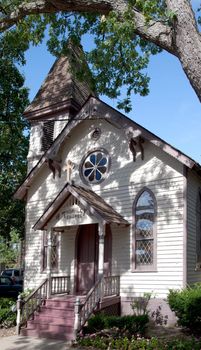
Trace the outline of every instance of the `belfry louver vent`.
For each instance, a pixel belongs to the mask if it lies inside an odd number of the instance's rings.
[[[54,138],[54,121],[48,121],[43,123],[43,128],[42,145],[42,151],[46,152],[49,147],[50,147],[53,142]]]

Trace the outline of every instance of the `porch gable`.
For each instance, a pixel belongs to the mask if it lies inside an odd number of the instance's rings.
[[[115,223],[119,225],[130,225],[128,221],[126,220],[109,205],[99,196],[91,190],[71,183],[67,182],[61,191],[52,202],[51,202],[42,215],[32,228],[35,230],[45,230],[49,221],[54,217],[58,220],[57,225],[60,226],[69,226],[81,224],[102,222],[109,223]],[[71,202],[74,205],[67,206],[66,212],[63,205],[72,198],[76,199]],[[58,213],[61,208],[63,209]]]

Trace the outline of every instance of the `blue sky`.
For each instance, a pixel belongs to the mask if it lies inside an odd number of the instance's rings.
[[[167,53],[163,52],[151,58],[148,73],[151,78],[150,87],[150,93],[147,97],[133,96],[132,103],[133,107],[132,111],[127,115],[132,119],[191,157],[201,164],[201,108],[200,103],[182,69],[178,60],[174,57]],[[32,100],[46,76],[54,61],[54,57],[50,55],[47,51],[45,44],[35,47],[30,48],[26,55],[27,65],[21,68],[26,80],[25,83],[30,90],[30,100]],[[101,98],[113,107],[116,107],[116,101],[102,96]]]

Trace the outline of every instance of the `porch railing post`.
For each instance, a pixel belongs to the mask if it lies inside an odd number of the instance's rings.
[[[19,295],[17,301],[17,311],[16,326],[16,332],[18,336],[20,334],[20,330],[21,316],[22,302],[21,295]]]
[[[99,223],[99,228],[98,232],[99,236],[99,252],[98,269],[98,273],[100,279],[103,275],[104,271],[104,246],[105,228],[105,223]]]
[[[77,336],[77,334],[81,327],[80,309],[80,304],[81,306],[80,299],[78,296],[76,299],[74,311],[75,311],[74,329],[75,339]]]
[[[47,258],[47,276],[48,280],[47,289],[47,298],[50,298],[51,294],[52,281],[51,280],[51,260],[52,248],[51,231],[48,234],[48,241]]]
[[[47,299],[49,299],[50,298],[52,293],[51,294],[52,290],[52,284],[51,277],[51,273],[50,271],[47,275],[48,282],[47,287]]]

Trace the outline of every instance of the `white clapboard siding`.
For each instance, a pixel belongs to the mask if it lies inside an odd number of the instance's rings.
[[[147,291],[156,293],[158,297],[166,297],[169,288],[181,288],[183,284],[183,170],[182,164],[147,141],[144,144],[144,160],[141,159],[141,154],[137,153],[136,162],[133,162],[124,130],[115,129],[112,125],[103,121],[87,121],[82,123],[82,127],[76,127],[71,133],[59,153],[62,169],[61,179],[56,176],[54,180],[47,165],[41,170],[28,192],[27,213],[27,227],[26,274],[26,286],[31,287],[38,284],[44,277],[40,270],[41,248],[42,235],[40,231],[34,231],[32,228],[49,203],[55,198],[66,182],[66,173],[64,169],[67,159],[73,160],[74,166],[72,179],[76,184],[84,186],[80,177],[79,168],[83,156],[90,150],[103,147],[108,151],[111,157],[111,167],[108,177],[99,185],[94,185],[90,188],[99,195],[118,212],[130,222],[130,227],[122,227],[112,224],[112,274],[121,274],[121,296],[134,296]],[[138,193],[143,187],[147,187],[154,193],[157,203],[157,272],[132,272],[131,266],[132,250],[132,229],[133,203]],[[61,245],[59,267],[59,273],[70,273],[72,284],[74,276],[75,242],[76,228],[68,227],[61,235],[60,243]],[[98,141],[93,141],[90,136],[95,127],[99,127],[103,131]]]
[[[198,192],[199,188],[201,188],[201,182],[199,177],[191,172],[191,173],[188,174],[187,191],[187,220],[188,224],[187,229],[187,283],[191,284],[193,283],[200,282],[201,280],[201,270],[196,271],[196,204]]]

